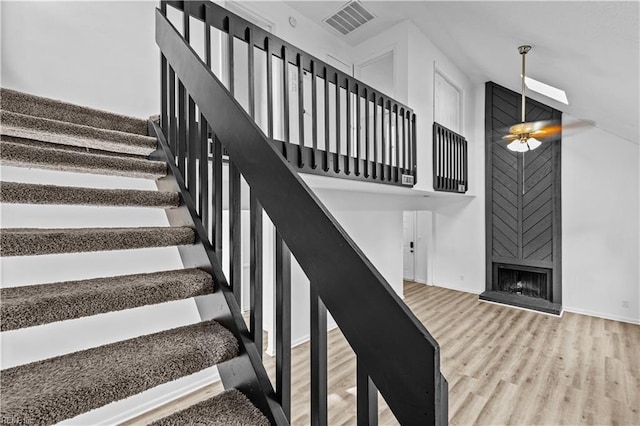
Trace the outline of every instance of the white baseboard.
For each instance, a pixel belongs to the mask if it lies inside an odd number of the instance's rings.
[[[452,285],[442,284],[428,284],[435,286],[449,289],[473,294],[478,295],[484,291],[484,288],[483,290],[479,290],[465,287]]]
[[[163,384],[131,397],[117,401],[62,422],[66,426],[94,425],[99,426],[117,425],[141,415],[214,383],[218,382],[220,378],[217,368],[214,366],[193,374],[168,383]]]
[[[563,311],[579,314],[607,319],[617,321],[624,322],[636,325],[640,325],[640,319],[621,316],[617,315],[613,315],[605,313],[593,311],[583,309],[564,306]]]

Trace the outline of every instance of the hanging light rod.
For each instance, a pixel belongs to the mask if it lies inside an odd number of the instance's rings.
[[[517,152],[524,152],[535,149],[541,145],[541,142],[532,137],[541,131],[539,123],[526,123],[526,85],[525,81],[526,75],[526,54],[533,48],[529,45],[518,46],[518,50],[521,56],[522,70],[522,84],[521,89],[522,93],[521,102],[521,123],[515,125],[510,128],[510,134],[502,138],[512,141],[507,146],[508,149]]]

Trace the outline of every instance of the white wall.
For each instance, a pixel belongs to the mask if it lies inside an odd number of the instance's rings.
[[[123,2],[0,2],[2,43],[1,86],[8,88],[97,108],[145,118],[159,112],[159,56],[154,37],[154,11],[158,2],[141,1]]]
[[[640,278],[638,267],[640,262],[639,241],[639,202],[640,197],[639,174],[639,146],[592,126],[588,126],[579,132],[562,135],[562,197],[563,231],[562,235],[563,253],[563,305],[566,310],[610,318],[640,323]],[[572,119],[565,115],[562,119]]]

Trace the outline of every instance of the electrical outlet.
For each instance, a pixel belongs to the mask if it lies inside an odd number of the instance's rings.
[[[629,309],[630,308],[630,304],[628,300],[623,300],[622,303],[622,307],[626,309]]]

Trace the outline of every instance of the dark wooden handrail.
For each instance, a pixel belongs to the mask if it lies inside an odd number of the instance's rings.
[[[318,296],[336,321],[358,358],[358,370],[366,372],[380,391],[398,420],[404,425],[446,424],[446,381],[440,372],[440,354],[438,344],[343,229],[293,167],[269,141],[267,137],[233,96],[161,12],[156,10],[156,40],[162,53],[163,65],[168,65],[169,73],[163,68],[163,82],[178,82],[179,95],[189,107],[185,115],[193,116],[192,106],[196,106],[201,114],[200,125],[206,121],[216,140],[221,142],[230,158],[229,170],[236,169],[245,179],[251,191],[273,223],[277,231],[310,280],[313,294]],[[198,151],[204,154],[203,144],[208,144],[207,137],[197,140],[197,127],[190,124],[191,119],[183,120],[178,129],[194,129],[194,135],[175,132],[175,117],[163,123],[163,133],[168,134],[169,146],[179,152],[181,143],[189,148],[177,156],[184,170],[189,191],[197,186],[189,169],[195,168]],[[221,154],[217,148],[214,157],[214,173],[222,168]],[[163,100],[172,95],[163,93]],[[239,213],[232,209],[231,216]]]

